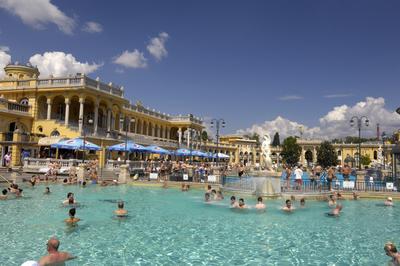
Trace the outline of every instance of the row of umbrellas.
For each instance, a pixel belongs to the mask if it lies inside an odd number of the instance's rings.
[[[204,152],[196,150],[183,149],[179,149],[175,151],[171,151],[167,150],[155,145],[147,146],[146,147],[135,143],[131,141],[128,141],[125,146],[125,143],[120,143],[106,148],[110,151],[117,151],[140,152],[146,152],[164,155],[190,156],[206,158],[217,158],[226,159],[230,157],[226,154],[220,153],[215,154],[208,152]],[[51,145],[52,148],[64,149],[77,150],[100,150],[101,147],[88,141],[84,141],[83,139],[79,138],[74,138],[76,139],[63,140]]]

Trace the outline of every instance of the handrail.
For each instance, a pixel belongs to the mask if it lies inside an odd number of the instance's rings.
[[[1,178],[5,180],[8,184],[11,184],[11,182],[4,177],[5,176],[0,175]]]

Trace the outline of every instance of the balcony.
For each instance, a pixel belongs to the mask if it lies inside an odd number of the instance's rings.
[[[0,111],[14,112],[21,113],[29,114],[30,108],[30,106],[21,104],[15,102],[9,101],[3,98],[0,98]]]

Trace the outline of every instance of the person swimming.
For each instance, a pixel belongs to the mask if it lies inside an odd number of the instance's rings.
[[[300,205],[303,209],[305,206],[305,200],[306,199],[302,198],[300,200]]]
[[[22,195],[23,189],[19,188],[20,189],[17,189],[15,193],[15,197],[23,197],[23,193]]]
[[[282,210],[288,212],[292,212],[294,209],[292,205],[292,204],[291,200],[287,199],[285,202],[286,205],[283,207],[282,206]]]
[[[393,205],[393,201],[392,197],[388,197],[384,203],[385,206],[395,206]]]
[[[211,201],[211,197],[210,193],[206,192],[204,196],[204,201],[206,202],[210,202]]]
[[[243,198],[241,198],[240,197],[238,207],[241,209],[243,209],[247,208],[247,204],[246,206]]]
[[[124,203],[123,201],[119,201],[117,207],[118,205],[118,209],[114,211],[115,215],[118,217],[126,217],[128,215],[128,211],[125,209],[124,208]]]
[[[236,197],[235,196],[231,196],[230,201],[230,206],[233,208],[237,208],[238,207],[238,203],[236,201]]]
[[[8,196],[7,197],[8,190],[7,189],[3,189],[2,192],[2,194],[0,196],[0,200],[6,200]]]
[[[334,195],[330,195],[329,197],[328,206],[331,207],[335,207],[337,204],[336,200],[336,196]]]
[[[390,242],[387,242],[384,246],[384,250],[387,256],[391,257],[391,260],[388,265],[400,265],[400,254],[397,249],[394,243]]]
[[[266,208],[265,203],[264,205],[263,200],[261,196],[259,196],[257,200],[258,201],[256,205],[255,206],[256,209],[261,210]]]
[[[358,200],[359,199],[359,195],[355,192],[352,193],[353,197],[353,200]]]
[[[69,218],[65,219],[64,221],[69,225],[76,225],[80,220],[79,218],[75,217],[76,211],[76,209],[75,208],[71,208],[69,211]]]
[[[51,192],[50,193],[50,189],[51,188],[47,187],[46,186],[44,194],[50,194]]]
[[[328,216],[332,216],[336,217],[340,216],[340,213],[343,207],[341,204],[337,204],[335,208],[331,210],[332,211],[327,213]]]
[[[219,201],[224,199],[222,192],[220,190],[218,191],[217,192],[215,196],[215,200],[218,200]]]

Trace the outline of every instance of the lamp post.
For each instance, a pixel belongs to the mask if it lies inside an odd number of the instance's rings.
[[[82,163],[85,163],[85,157],[86,153],[85,150],[86,146],[85,148],[86,138],[86,133],[84,125],[84,120],[83,118],[79,118],[79,123],[82,124],[82,128],[83,128],[82,132],[83,136],[83,154]],[[89,125],[93,124],[93,119],[89,118],[87,121],[87,122]]]
[[[382,140],[383,148],[383,170],[385,170],[385,163],[386,165],[385,159],[386,155],[385,148],[385,141],[387,140],[387,136],[385,132],[382,132],[381,136]]]
[[[353,116],[350,121],[350,126],[352,127],[356,125],[358,129],[358,167],[360,171],[361,169],[361,133],[362,123],[364,119],[365,126],[368,127],[369,125],[369,119],[365,116],[357,117],[359,116]],[[355,124],[356,123],[358,124]]]
[[[219,150],[218,152],[219,144],[219,140],[220,134],[219,136],[220,127],[224,128],[226,123],[225,124],[225,120],[221,118],[222,119],[212,119],[210,123],[212,129],[215,125],[216,131],[216,144],[217,148],[216,157],[216,163],[218,164],[218,156]]]
[[[135,119],[134,118],[130,119],[124,118],[120,118],[120,122],[125,128],[125,147],[124,152],[125,150],[124,165],[128,159],[127,143],[128,141],[128,132],[129,124],[127,123],[134,123],[135,121]]]
[[[194,129],[192,128],[188,128],[187,131],[188,129],[189,139],[189,148],[188,146],[190,153],[190,164],[192,164],[193,156],[192,157],[193,145],[193,133]]]

